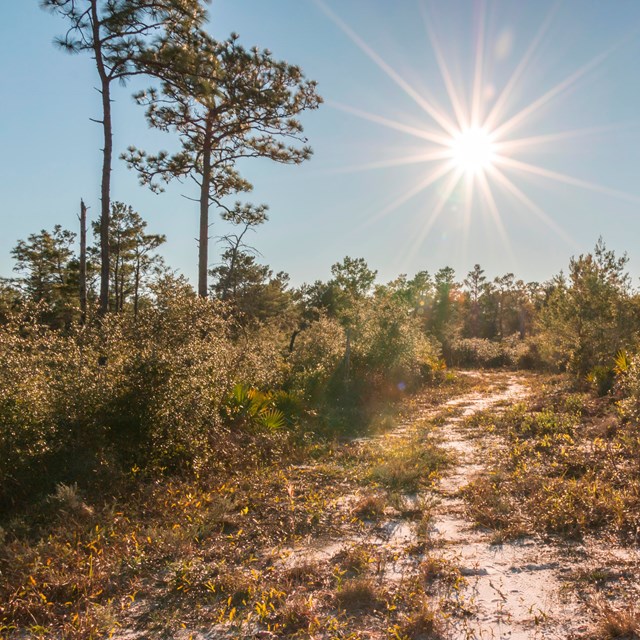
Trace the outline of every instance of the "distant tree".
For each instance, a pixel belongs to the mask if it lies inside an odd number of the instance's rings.
[[[370,269],[363,258],[354,259],[346,255],[342,262],[332,265],[331,270],[333,277],[331,282],[348,295],[354,298],[360,298],[365,296],[370,293],[377,275],[377,271]]]
[[[546,357],[558,366],[564,366],[581,375],[588,373],[593,367],[610,365],[617,351],[630,345],[639,326],[632,298],[629,275],[626,271],[627,256],[616,257],[614,252],[608,249],[600,238],[593,252],[571,259],[567,278],[560,274],[548,288],[548,297],[539,314],[540,345]]]
[[[267,212],[268,208],[266,205],[254,206],[237,202],[233,208],[226,208],[221,215],[224,220],[231,223],[239,230],[235,233],[230,233],[220,238],[226,247],[222,256],[223,266],[214,271],[217,279],[214,289],[217,296],[226,301],[237,285],[237,272],[244,255],[250,255],[258,253],[254,248],[246,244],[245,239],[248,233],[255,231],[257,227],[268,220]]]
[[[217,298],[229,302],[241,321],[263,321],[276,317],[284,318],[293,303],[292,293],[288,290],[289,276],[282,272],[274,275],[269,267],[256,262],[257,250],[246,243],[247,234],[268,220],[266,205],[255,206],[238,202],[231,208],[225,207],[221,215],[224,220],[233,224],[238,231],[224,235],[221,239],[225,246],[219,265],[210,271],[212,278],[211,292]]]
[[[219,298],[224,290],[225,300],[230,303],[240,322],[258,321],[262,322],[277,317],[283,319],[292,304],[292,296],[289,290],[289,276],[283,272],[274,274],[268,266],[257,264],[255,256],[239,249],[237,252],[227,251],[223,253],[221,264],[210,271],[213,278],[212,291]],[[232,259],[234,264],[231,269]]]
[[[99,90],[102,101],[102,119],[98,121],[102,126],[104,143],[102,151],[101,203],[100,228],[100,251],[101,257],[99,310],[101,314],[107,313],[109,300],[109,226],[113,145],[112,103],[111,90],[113,82],[123,83],[132,75],[162,71],[158,65],[151,65],[151,57],[145,54],[148,36],[170,25],[183,21],[200,25],[205,16],[199,0],[41,0],[42,7],[65,18],[69,26],[66,34],[55,41],[64,50],[70,53],[89,52],[95,62],[99,80]]]
[[[497,308],[497,326],[498,336],[501,338],[505,337],[506,320],[510,307],[511,300],[514,294],[515,278],[513,273],[509,273],[495,278],[493,282],[494,286],[494,295],[496,296]],[[507,330],[506,334],[510,333]]]
[[[25,299],[38,303],[43,302],[47,304],[50,310],[47,320],[54,323],[68,321],[78,304],[79,264],[74,252],[73,246],[75,242],[76,234],[56,225],[51,233],[45,230],[29,235],[26,241],[20,240],[11,252],[15,262],[14,271],[21,275],[15,282]]]
[[[473,337],[478,337],[479,333],[480,315],[480,298],[483,292],[486,281],[484,271],[479,264],[475,264],[473,270],[468,273],[463,283],[467,290],[469,297],[469,310],[468,325],[469,329],[468,333]]]
[[[161,86],[137,94],[136,101],[147,108],[146,115],[150,127],[177,133],[182,149],[173,154],[163,151],[153,156],[132,146],[124,156],[129,166],[138,172],[141,182],[156,191],[162,190],[161,183],[190,177],[198,184],[200,217],[199,233],[198,294],[207,296],[209,221],[209,208],[214,204],[219,206],[225,196],[252,188],[234,168],[239,158],[264,157],[282,163],[299,163],[309,158],[311,151],[302,135],[302,126],[295,116],[304,110],[317,108],[321,101],[316,92],[316,83],[305,80],[300,68],[274,59],[268,50],[246,50],[238,44],[238,35],[233,35],[226,41],[218,42],[202,31],[188,25],[181,31],[176,30],[156,48],[158,61],[171,60],[171,72],[164,75]],[[287,139],[295,144],[286,146]]]
[[[449,267],[444,267],[437,271],[434,277],[435,285],[435,290],[431,323],[434,335],[439,339],[444,346],[451,340],[456,330],[456,294],[459,290],[459,286],[455,279],[455,272],[453,268]]]
[[[0,278],[0,324],[6,323],[11,313],[16,310],[19,309],[23,301],[23,296],[16,286],[8,279],[4,278]]]
[[[109,232],[110,276],[110,310],[118,312],[123,310],[126,302],[132,302],[134,315],[137,316],[141,290],[149,276],[163,266],[162,258],[154,251],[166,241],[165,235],[146,234],[147,222],[130,206],[120,202],[114,202],[111,209]],[[100,225],[94,222],[94,234],[100,239]],[[100,252],[96,246],[93,251],[94,255]]]

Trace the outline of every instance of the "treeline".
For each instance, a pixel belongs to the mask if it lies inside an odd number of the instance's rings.
[[[71,482],[139,467],[153,473],[197,473],[202,466],[231,464],[241,447],[257,459],[267,456],[274,442],[308,433],[330,435],[358,429],[385,403],[426,382],[443,377],[447,365],[535,367],[570,371],[605,394],[615,384],[615,371],[628,366],[639,328],[638,295],[631,287],[624,257],[618,258],[599,241],[593,252],[570,260],[568,271],[542,284],[521,282],[510,273],[490,280],[477,264],[460,282],[450,267],[381,284],[365,261],[348,257],[332,266],[330,280],[291,288],[288,276],[259,263],[244,240],[247,229],[266,220],[266,211],[237,209],[237,233],[227,236],[220,265],[210,270],[211,285],[207,298],[199,297],[188,282],[168,269],[158,251],[165,237],[146,233],[146,222],[127,205],[113,203],[110,220],[110,315],[98,316],[98,226],[94,244],[88,248],[88,321],[82,322],[74,234],[57,226],[19,241],[13,251],[16,276],[3,282],[0,303],[0,405],[3,502],[13,502],[60,481]]]
[[[377,273],[362,259],[347,258],[331,267],[332,279],[291,288],[289,274],[275,272],[257,260],[257,253],[247,242],[248,233],[267,221],[267,208],[237,204],[224,215],[234,230],[222,238],[223,248],[217,266],[208,270],[208,298],[224,303],[225,315],[244,327],[276,325],[287,334],[288,351],[293,353],[297,338],[323,317],[339,323],[345,344],[357,340],[358,327],[366,318],[361,307],[369,305],[367,313],[375,317],[385,305],[393,305],[429,343],[436,360],[451,366],[511,366],[568,370],[582,377],[611,365],[617,353],[634,349],[638,328],[639,297],[626,270],[627,256],[617,257],[600,239],[592,252],[571,259],[567,270],[545,282],[523,282],[510,273],[490,279],[477,263],[462,279],[446,266],[431,274],[425,270],[410,277],[403,275],[384,285],[376,281]],[[93,223],[95,241],[88,249],[86,292],[81,291],[75,233],[58,225],[19,241],[12,252],[17,276],[0,280],[0,319],[6,322],[13,312],[39,305],[38,319],[49,327],[64,330],[82,319],[80,300],[84,292],[89,302],[89,315],[95,319],[99,305],[100,227]],[[168,267],[159,252],[166,236],[146,233],[147,222],[129,206],[118,202],[112,204],[109,233],[109,287],[108,311],[138,316],[141,309],[157,307],[157,288],[171,282],[180,287],[189,287]]]

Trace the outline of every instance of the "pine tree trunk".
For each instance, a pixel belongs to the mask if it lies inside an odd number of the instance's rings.
[[[140,272],[141,268],[140,263],[140,258],[138,255],[136,262],[135,272],[134,287],[134,319],[137,319],[138,315],[139,303],[139,296],[140,276]]]
[[[79,271],[79,290],[81,317],[81,323],[83,326],[86,322],[87,310],[87,287],[86,283],[87,271],[86,240],[86,220],[87,208],[81,198],[80,209],[80,248]]]
[[[205,133],[205,137],[203,145],[203,166],[200,199],[199,251],[198,280],[198,296],[206,298],[208,294],[208,285],[207,281],[208,273],[209,214],[209,207],[210,189],[212,169],[211,164],[212,128],[211,121],[208,119]]]
[[[104,315],[108,312],[109,294],[109,228],[110,206],[110,189],[113,143],[110,90],[110,79],[104,64],[101,42],[100,22],[98,14],[97,0],[91,0],[91,11],[93,46],[96,64],[100,80],[100,91],[102,99],[103,119],[102,119],[104,143],[101,185],[100,245],[100,257],[101,261],[100,280],[99,314]]]
[[[110,261],[109,250],[110,194],[111,169],[113,144],[112,135],[110,91],[109,82],[103,84],[102,92],[103,96],[104,122],[103,128],[104,132],[104,143],[101,194],[100,242],[101,265],[100,296],[99,312],[102,316],[108,312],[109,293],[109,266]]]

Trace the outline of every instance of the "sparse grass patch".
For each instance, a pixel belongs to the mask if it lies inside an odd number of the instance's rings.
[[[307,560],[292,566],[286,569],[283,574],[284,583],[290,586],[305,585],[313,585],[318,583],[323,576],[323,572],[318,562]]]
[[[640,610],[632,606],[628,608],[622,608],[614,607],[607,603],[599,603],[596,607],[596,611],[598,619],[590,637],[594,640],[638,640],[640,637]]]
[[[462,494],[467,503],[467,513],[477,526],[494,530],[499,532],[499,537],[494,541],[498,542],[519,537],[526,534],[527,530],[518,513],[516,506],[505,488],[508,479],[505,473],[499,471],[495,471],[486,475],[482,475],[463,488]]]
[[[387,505],[387,501],[384,496],[378,493],[368,493],[358,498],[352,509],[352,514],[357,518],[364,520],[372,520],[382,515]]]
[[[436,610],[434,610],[429,602],[423,602],[417,610],[405,616],[401,622],[390,630],[391,637],[397,640],[436,640],[443,637],[444,626],[442,622],[442,615]]]
[[[317,604],[313,596],[302,594],[294,594],[286,600],[285,604],[278,610],[276,617],[276,623],[280,632],[286,636],[300,632],[310,632],[314,627],[319,626]]]
[[[580,583],[592,584],[600,586],[607,582],[618,579],[619,575],[616,571],[606,567],[597,567],[593,568],[587,567],[576,567],[567,577],[568,580]]]
[[[357,576],[365,573],[374,559],[370,545],[358,544],[349,547],[338,553],[333,559],[341,568],[346,573],[347,577]]]
[[[489,473],[471,482],[463,491],[470,515],[478,525],[496,530],[498,541],[536,532],[559,535],[566,538],[580,538],[590,531],[608,531],[623,535],[633,535],[640,522],[640,470],[636,462],[640,454],[640,442],[635,425],[622,423],[610,400],[590,399],[585,393],[578,393],[560,380],[556,386],[546,387],[528,404],[521,403],[493,418],[497,433],[503,437],[505,446],[494,454]]]
[[[399,442],[392,448],[385,450],[372,465],[369,472],[369,478],[390,490],[411,493],[416,492],[420,487],[432,485],[438,473],[449,461],[447,453],[433,441],[427,440],[422,443],[408,442]],[[385,442],[382,446],[387,447],[391,443]]]
[[[337,591],[335,595],[337,605],[342,609],[351,614],[385,610],[388,595],[382,588],[375,584],[372,578],[367,578],[359,577],[344,581]]]
[[[458,584],[463,578],[457,568],[450,562],[440,557],[428,555],[421,563],[418,569],[418,575],[420,580],[429,587],[438,581],[450,585]]]

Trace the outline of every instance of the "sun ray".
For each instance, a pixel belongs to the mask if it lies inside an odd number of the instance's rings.
[[[508,153],[524,149],[575,138],[585,137],[598,134],[622,129],[632,124],[636,126],[640,123],[620,123],[613,125],[604,125],[597,127],[593,127],[540,135],[523,138],[506,140],[498,142],[494,142],[493,146],[496,152],[504,152]]]
[[[574,239],[546,213],[539,207],[502,172],[497,167],[493,167],[491,171],[491,177],[501,184],[504,189],[509,192],[535,215],[539,219],[574,249],[579,248]]]
[[[514,182],[513,172],[518,174],[518,182],[534,176],[638,204],[640,197],[513,158],[520,152],[543,150],[568,140],[594,135],[640,123],[636,122],[539,134],[528,132],[517,137],[512,133],[530,122],[552,102],[564,98],[638,31],[634,31],[585,63],[525,105],[516,105],[513,96],[523,77],[537,56],[560,4],[556,2],[491,106],[486,102],[483,87],[489,73],[487,51],[490,38],[486,0],[477,0],[473,20],[470,75],[466,83],[454,81],[455,71],[443,48],[437,21],[424,0],[417,1],[437,67],[442,78],[440,89],[450,104],[445,109],[424,89],[418,90],[412,85],[321,0],[314,0],[317,6],[368,58],[425,111],[429,118],[424,118],[426,126],[410,124],[339,103],[328,103],[333,107],[362,119],[417,138],[425,151],[419,153],[414,145],[407,148],[407,155],[336,169],[331,173],[346,173],[436,162],[416,183],[368,219],[361,227],[366,227],[386,216],[429,188],[438,195],[433,200],[425,222],[409,240],[407,259],[412,258],[442,214],[455,190],[462,202],[461,212],[456,215],[457,224],[461,224],[463,255],[467,254],[474,210],[483,213],[495,227],[496,233],[512,261],[516,262],[496,195],[508,198],[511,205],[516,203],[573,247],[577,244],[563,229]]]
[[[487,205],[503,245],[512,263],[516,262],[511,245],[498,208],[485,173],[481,171],[477,176],[478,183],[484,197],[485,202]]]
[[[476,41],[475,66],[473,80],[472,99],[470,119],[470,127],[480,127],[482,123],[482,102],[481,97],[482,91],[484,52],[485,22],[485,6],[483,1],[481,0],[479,14]]]
[[[465,175],[465,192],[463,213],[462,230],[463,235],[462,242],[462,253],[465,258],[468,251],[471,225],[471,216],[473,204],[473,191],[474,175]]]
[[[598,66],[611,55],[611,53],[621,46],[620,42],[616,42],[613,46],[592,59],[562,81],[557,84],[506,121],[493,129],[493,134],[498,138],[520,125],[526,118],[530,116],[554,98],[570,88],[581,78]]]
[[[453,167],[451,163],[444,163],[432,172],[423,180],[415,185],[377,213],[371,216],[364,226],[365,228],[389,214],[436,182],[441,178],[452,171]]]
[[[448,159],[451,155],[449,151],[445,149],[426,153],[405,156],[389,160],[384,160],[334,169],[324,172],[328,174],[345,174],[392,167],[424,163]]]
[[[430,216],[411,244],[406,256],[407,261],[411,261],[421,246],[439,217],[447,202],[463,175],[462,170],[454,170],[449,177],[442,191],[435,204]]]
[[[365,120],[379,124],[391,129],[403,132],[418,138],[426,140],[445,147],[450,144],[450,138],[436,132],[426,129],[422,129],[401,123],[391,119],[364,111],[353,107],[332,101],[327,101],[328,105],[334,108],[351,114]]]
[[[511,96],[517,83],[529,64],[540,44],[546,34],[559,7],[560,2],[556,2],[547,15],[531,44],[530,45],[494,104],[484,123],[487,128],[491,130],[495,127],[497,121],[501,120],[506,103]]]
[[[340,30],[383,71],[392,80],[428,114],[435,121],[446,131],[449,133],[455,132],[455,126],[446,115],[441,112],[420,94],[401,76],[378,54],[348,25],[338,16],[321,0],[314,0],[315,3]]]
[[[546,169],[533,164],[527,163],[502,155],[496,155],[495,159],[495,163],[526,173],[543,177],[572,186],[574,186],[613,197],[636,204],[640,202],[640,197],[583,180],[558,172]]]
[[[431,46],[435,54],[437,63],[451,104],[458,123],[458,128],[462,129],[468,127],[468,117],[463,107],[451,75],[448,68],[437,37],[432,27],[430,18],[427,12],[425,5],[421,3],[420,7],[423,19]],[[455,131],[449,131],[450,135],[456,132]]]

